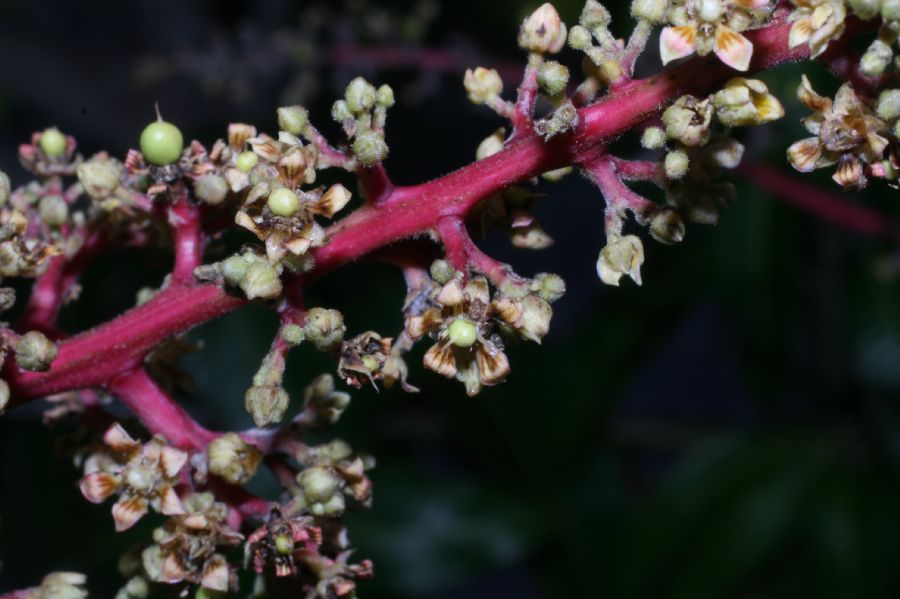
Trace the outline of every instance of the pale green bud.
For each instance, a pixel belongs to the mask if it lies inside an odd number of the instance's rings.
[[[568,42],[570,47],[575,50],[582,51],[592,46],[592,35],[588,30],[580,25],[576,25],[571,28],[568,37]]]
[[[250,261],[239,255],[234,255],[222,262],[222,274],[225,280],[231,285],[238,286],[245,276],[250,265]]]
[[[348,106],[346,101],[342,100],[338,100],[333,104],[331,112],[332,117],[336,122],[341,123],[345,121],[353,119],[353,115]]]
[[[890,64],[893,58],[893,52],[890,46],[884,42],[876,39],[869,47],[860,60],[860,70],[865,74],[871,76],[876,76],[881,75]]]
[[[565,293],[566,287],[564,280],[558,275],[551,273],[540,273],[534,277],[531,286],[531,290],[550,303],[554,302],[561,298]]]
[[[293,346],[301,344],[305,339],[303,328],[295,324],[288,324],[290,325],[283,326],[280,333],[283,339],[289,344]]]
[[[664,164],[666,175],[669,179],[679,179],[685,176],[689,168],[689,156],[683,151],[677,150],[668,153],[665,158]]]
[[[54,227],[58,227],[67,222],[69,212],[68,205],[61,195],[54,195],[43,196],[39,204],[39,213],[41,220],[49,226]]]
[[[331,468],[320,466],[312,466],[301,471],[297,476],[297,481],[301,488],[308,504],[319,503],[323,503],[329,501],[335,494],[340,492],[342,480],[338,476],[334,474]]]
[[[654,24],[660,24],[665,22],[668,9],[668,0],[633,0],[631,7],[631,13],[637,19],[642,19]]]
[[[6,204],[9,198],[11,191],[11,182],[7,174],[3,172],[0,172],[0,207]]]
[[[293,106],[281,107],[277,108],[277,116],[279,129],[287,132],[293,135],[302,135],[308,126],[308,112],[304,107],[297,105]]]
[[[273,299],[279,296],[282,291],[282,285],[276,268],[264,261],[256,261],[247,266],[247,269],[239,284],[248,299],[262,298],[265,299]]]
[[[384,108],[391,108],[395,103],[395,97],[393,89],[388,85],[384,84],[378,88],[376,98],[376,104]]]
[[[210,173],[201,177],[194,182],[195,195],[202,201],[208,204],[215,205],[221,203],[225,198],[228,192],[228,183],[224,178],[216,174]]]
[[[880,0],[846,0],[848,5],[852,11],[854,13],[863,20],[868,20],[876,16],[879,12],[881,3]]]
[[[345,97],[347,106],[351,112],[358,114],[368,112],[374,106],[377,96],[377,92],[374,86],[361,77],[357,77],[348,84],[345,93]]]
[[[547,95],[551,96],[555,96],[565,91],[567,85],[569,80],[569,70],[563,65],[555,61],[548,61],[543,63],[539,69],[537,79],[538,84]]]
[[[501,128],[496,131],[481,142],[476,151],[476,160],[482,160],[499,152],[503,149],[505,137],[505,130]]]
[[[119,185],[123,172],[121,165],[116,161],[99,157],[95,157],[90,160],[79,165],[77,169],[77,176],[84,189],[85,193],[93,199],[98,200],[104,199],[111,195]]]
[[[498,72],[494,69],[488,69],[478,66],[475,70],[467,69],[464,75],[464,87],[470,101],[476,104],[483,104],[500,95],[503,89],[503,82]]]
[[[667,138],[665,131],[658,127],[649,127],[643,131],[641,139],[641,146],[647,149],[660,149],[665,145]]]
[[[256,474],[262,455],[255,447],[242,440],[236,433],[230,432],[215,439],[208,445],[207,452],[209,469],[211,473],[221,477],[231,484],[240,485],[246,484]]]
[[[388,154],[388,147],[382,135],[370,130],[366,130],[359,133],[353,143],[353,151],[358,161],[365,166],[372,166],[385,159]]]
[[[441,286],[449,282],[455,275],[457,271],[445,260],[439,259],[432,263],[429,270],[432,279]]]
[[[346,329],[342,315],[338,310],[334,310],[316,307],[309,310],[306,316],[304,331],[307,340],[314,344],[319,351],[327,351],[338,345],[343,339]]]
[[[900,118],[900,89],[884,90],[879,96],[876,109],[878,117],[887,121],[894,121]]]
[[[596,0],[587,0],[581,14],[579,22],[585,28],[592,30],[598,27],[606,27],[611,21],[611,16],[608,10]]]
[[[38,331],[29,331],[20,338],[16,344],[15,353],[17,365],[24,370],[35,371],[45,371],[49,369],[52,362],[56,357],[58,351],[56,345],[42,333]]]
[[[279,423],[288,407],[290,398],[286,391],[280,386],[253,386],[248,389],[245,395],[245,407],[257,426],[262,427]]]
[[[611,238],[601,252],[597,264],[597,274],[606,285],[618,286],[622,275],[629,275],[639,286],[641,283],[640,268],[644,260],[644,250],[640,239],[633,235]]]
[[[545,3],[533,12],[521,25],[518,36],[518,44],[522,49],[538,53],[558,53],[566,42],[566,27],[562,22],[556,9],[549,3]]]

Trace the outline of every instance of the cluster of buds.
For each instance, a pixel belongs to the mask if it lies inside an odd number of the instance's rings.
[[[371,501],[372,485],[365,472],[374,467],[374,461],[370,456],[357,455],[347,443],[337,439],[326,444],[314,447],[304,448],[302,452],[295,456],[304,467],[297,475],[293,498],[286,511],[293,514],[306,514],[318,517],[334,518],[343,514],[347,506],[348,499],[356,506],[368,507]]]
[[[239,435],[230,432],[218,437],[209,444],[207,448],[208,472],[221,477],[228,483],[236,485],[242,485],[247,483],[255,476],[262,457],[261,452],[252,445],[243,440]]]
[[[86,582],[86,576],[76,572],[54,572],[45,576],[39,587],[16,592],[10,595],[16,599],[86,599],[88,595],[87,591],[83,588]]]
[[[154,543],[142,552],[142,562],[144,570],[151,581],[169,584],[178,584],[186,581],[214,591],[226,591],[237,587],[236,575],[229,566],[225,556],[218,552],[219,548],[239,545],[244,538],[227,525],[228,508],[224,503],[216,502],[213,493],[194,493],[184,501],[183,513],[172,517],[161,527],[156,529],[153,534]]]
[[[370,167],[384,160],[388,153],[388,147],[385,141],[384,133],[387,111],[395,103],[394,92],[390,86],[384,85],[378,88],[359,76],[350,82],[345,91],[345,97],[332,105],[332,116],[343,128],[348,137],[352,138],[352,150],[357,162],[362,166]]]
[[[866,20],[880,17],[881,23],[877,37],[869,46],[861,58],[859,68],[865,75],[876,76],[882,75],[892,63],[897,68],[898,60],[895,56],[895,50],[900,34],[900,4],[893,0],[847,0],[848,7],[860,18]]]
[[[134,439],[118,424],[114,424],[106,432],[103,437],[108,450],[92,454],[84,461],[84,475],[79,485],[84,498],[93,503],[101,503],[115,494],[119,497],[112,509],[116,530],[120,532],[131,527],[152,508],[156,511],[165,515],[185,514],[185,507],[175,488],[179,481],[179,475],[188,460],[188,454],[170,446],[160,437],[155,437],[143,445]]]
[[[449,378],[455,378],[464,384],[469,395],[476,395],[483,386],[491,386],[502,382],[510,372],[509,362],[504,352],[504,338],[518,337],[539,343],[549,329],[552,311],[549,301],[537,293],[511,295],[501,293],[492,299],[488,281],[479,275],[464,282],[461,273],[455,273],[448,279],[439,277],[431,293],[427,307],[408,313],[405,322],[405,331],[415,341],[427,335],[436,342],[425,354],[423,363],[428,368]],[[434,268],[435,274],[442,269]]]
[[[696,53],[702,57],[712,52],[725,64],[739,71],[746,71],[749,67],[753,52],[753,44],[741,34],[747,30],[762,25],[770,16],[773,6],[769,0],[669,0],[665,20],[670,25],[663,28],[660,38],[660,50],[663,64]],[[656,0],[662,4],[665,0]]]
[[[333,425],[338,421],[343,413],[349,406],[351,399],[348,393],[336,390],[333,377],[328,373],[317,376],[304,390],[304,397],[303,408],[296,421],[303,429],[316,429]]]
[[[833,180],[845,188],[862,188],[867,182],[865,169],[873,165],[879,168],[890,141],[886,136],[890,131],[888,124],[877,115],[855,92],[849,83],[842,85],[833,100],[815,93],[805,75],[797,92],[800,101],[814,113],[803,120],[803,124],[813,136],[794,143],[787,151],[788,158],[793,167],[801,172],[810,172],[816,169],[838,164]],[[881,111],[889,118],[897,111],[887,94],[880,105]]]

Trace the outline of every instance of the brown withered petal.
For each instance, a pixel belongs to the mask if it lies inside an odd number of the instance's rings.
[[[233,123],[228,125],[228,144],[237,152],[242,151],[246,142],[251,138],[256,137],[257,131],[255,127],[251,125],[242,123]]]
[[[205,515],[201,514],[193,514],[184,518],[182,522],[185,527],[196,530],[201,530],[205,529],[209,526],[209,522]]]
[[[148,512],[148,503],[142,496],[133,496],[129,498],[122,498],[112,506],[112,513],[115,524],[115,528],[117,532],[121,532],[130,528]]]
[[[203,587],[218,591],[227,591],[229,586],[230,571],[226,560],[222,555],[216,554],[206,561],[203,568],[201,583]]]
[[[495,315],[508,324],[512,326],[516,326],[523,314],[524,309],[520,301],[509,298],[499,298],[490,303],[490,309]]]
[[[247,140],[255,153],[265,160],[272,162],[277,162],[283,150],[283,144],[267,135],[263,134]]]
[[[121,485],[121,481],[118,476],[105,472],[94,472],[83,477],[79,483],[79,487],[84,497],[92,503],[98,504],[103,502],[117,491]]]
[[[161,580],[172,584],[180,582],[185,579],[186,572],[185,567],[177,555],[173,553],[169,553],[163,561],[160,574]]]
[[[845,154],[841,159],[835,173],[832,178],[837,183],[843,187],[847,188],[864,186],[866,180],[864,176],[861,162],[857,159],[849,154]]]
[[[823,152],[823,147],[818,137],[811,137],[796,142],[789,147],[787,151],[787,156],[792,166],[797,170],[801,172],[810,172],[816,169]]]
[[[232,192],[237,193],[243,190],[249,186],[249,176],[241,170],[234,168],[230,168],[225,171],[225,178]]]
[[[473,277],[467,284],[464,289],[464,294],[469,301],[473,302],[477,301],[486,306],[490,303],[490,292],[487,280],[483,277]]]
[[[314,213],[319,214],[327,218],[331,218],[338,212],[345,207],[353,195],[342,184],[335,184],[326,191],[317,202],[311,203],[310,208]]]
[[[465,300],[463,289],[460,283],[457,279],[453,279],[443,286],[435,299],[441,305],[449,307],[455,307],[461,305]]]
[[[164,485],[160,491],[160,512],[165,515],[181,515],[185,513],[185,508],[178,494],[172,486],[168,485]]]
[[[797,91],[798,99],[808,108],[814,112],[824,112],[830,110],[832,106],[832,99],[822,96],[814,91],[805,73],[802,77],[801,84]]]
[[[448,378],[454,377],[457,372],[456,362],[452,347],[448,344],[434,344],[426,353],[423,359],[424,366]]]
[[[436,308],[428,308],[420,315],[407,318],[405,330],[412,339],[417,340],[429,332],[436,329],[442,321],[441,311]]]
[[[478,367],[480,380],[483,385],[490,386],[495,385],[502,382],[510,372],[510,368],[508,360],[505,354],[488,342],[479,345],[476,351],[476,359]]]

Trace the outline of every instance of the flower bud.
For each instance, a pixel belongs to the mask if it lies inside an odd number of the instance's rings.
[[[605,27],[611,23],[611,16],[607,9],[596,0],[587,0],[581,14],[579,21],[582,26],[590,30],[600,27]]]
[[[15,303],[16,297],[16,293],[13,288],[5,287],[0,287],[0,313],[4,312],[12,308]]]
[[[330,500],[335,494],[340,492],[342,480],[333,472],[331,468],[322,466],[312,466],[301,471],[297,476],[297,481],[301,488],[304,496],[308,504],[319,503],[324,503]]]
[[[36,593],[26,595],[30,598],[37,599],[84,599],[88,597],[88,593],[82,588],[86,582],[86,576],[82,574],[73,572],[54,572],[45,577]]]
[[[345,93],[345,97],[348,109],[352,112],[358,114],[368,112],[374,106],[377,96],[377,92],[374,86],[361,77],[357,77],[350,82],[347,87]]]
[[[207,453],[209,465],[209,472],[219,476],[231,484],[240,485],[246,484],[256,473],[262,454],[253,446],[245,442],[235,433],[226,433],[211,442],[207,449]]]
[[[225,280],[231,285],[238,286],[246,274],[251,262],[241,255],[234,255],[222,262],[222,274]]]
[[[470,101],[476,104],[483,104],[500,95],[503,89],[503,82],[497,70],[478,67],[475,70],[467,69],[464,75],[464,87]]]
[[[245,407],[257,426],[262,427],[279,423],[288,407],[290,398],[286,391],[280,386],[254,386],[249,388],[245,394]]]
[[[370,130],[366,130],[359,133],[353,143],[353,152],[360,163],[365,166],[372,166],[385,159],[388,154],[388,147],[382,135]]]
[[[521,299],[522,313],[520,320],[514,325],[517,331],[525,338],[539,344],[541,340],[549,331],[552,314],[552,309],[548,301],[536,296],[530,295]]]
[[[262,298],[265,299],[272,299],[278,297],[282,291],[282,286],[277,269],[262,259],[249,264],[246,271],[239,284],[248,299]]]
[[[881,3],[880,0],[846,0],[847,4],[853,12],[860,18],[864,20],[868,20],[876,16],[879,12]]]
[[[228,183],[224,178],[218,175],[210,173],[201,177],[194,182],[194,188],[197,198],[208,204],[215,205],[221,203],[226,197],[228,190]]]
[[[476,160],[482,160],[499,152],[503,149],[505,138],[505,130],[500,128],[481,142],[476,151]]]
[[[633,0],[631,6],[631,12],[634,18],[647,21],[654,24],[660,24],[665,22],[668,9],[668,0]]]
[[[15,353],[17,365],[24,370],[35,371],[44,371],[48,370],[52,361],[56,358],[58,350],[55,344],[39,331],[29,331],[20,338],[16,344]]]
[[[300,345],[305,339],[303,328],[295,324],[288,324],[290,325],[283,326],[280,332],[281,336],[286,342],[292,346]]]
[[[321,351],[327,351],[333,348],[343,340],[346,329],[342,314],[337,310],[318,308],[311,308],[306,316],[304,331],[307,339]]]
[[[0,378],[0,415],[2,415],[4,411],[9,402],[10,396],[10,389],[8,383],[4,380]]]
[[[385,84],[378,88],[376,96],[376,104],[384,108],[391,108],[395,103],[395,97],[393,89],[389,85]]]
[[[646,149],[660,149],[665,145],[667,137],[664,131],[658,127],[649,127],[643,131],[641,139],[641,145]]]
[[[682,241],[685,233],[685,226],[683,221],[680,216],[676,211],[669,208],[663,208],[657,212],[651,217],[650,224],[650,233],[655,240],[668,245]]]
[[[665,158],[664,164],[666,176],[670,179],[680,179],[685,176],[689,168],[689,156],[683,151],[677,150],[668,153]]]
[[[881,92],[878,98],[876,110],[878,117],[886,121],[892,122],[900,119],[900,89],[889,89]]]
[[[547,95],[551,96],[555,96],[565,91],[569,78],[569,69],[558,62],[554,61],[548,61],[543,63],[539,69],[537,79],[538,84]]]
[[[570,47],[575,50],[581,51],[589,48],[592,44],[592,35],[588,30],[580,25],[575,25],[570,29],[568,36],[568,42]]]
[[[455,275],[457,271],[445,260],[439,259],[432,263],[429,270],[431,278],[440,285],[444,285],[450,281]]]
[[[703,145],[708,141],[713,109],[709,100],[699,100],[692,96],[682,96],[664,111],[662,118],[667,134],[670,139],[676,140],[688,146],[698,146]]]
[[[876,39],[871,44],[860,60],[860,70],[865,74],[871,76],[877,76],[882,74],[893,59],[893,53],[891,47],[883,41]]]
[[[881,5],[881,12],[882,18],[886,21],[896,21],[900,20],[900,0],[882,0]]]
[[[0,207],[6,204],[9,198],[11,191],[11,184],[10,180],[8,176],[5,172],[0,172]]]
[[[302,135],[308,126],[308,112],[304,107],[297,105],[293,106],[281,107],[277,109],[278,126],[281,131],[285,131],[293,135]]]
[[[353,115],[348,106],[346,101],[342,100],[338,100],[332,105],[331,116],[336,122],[341,123],[353,119]]]
[[[120,179],[123,174],[123,170],[118,162],[111,159],[96,156],[90,160],[79,165],[77,169],[77,175],[87,195],[96,200],[102,200],[111,195],[119,185]]]
[[[641,240],[632,234],[611,239],[601,251],[597,264],[597,271],[600,278],[606,285],[618,286],[622,275],[629,275],[639,286],[641,283],[640,268],[644,260],[644,252]]]
[[[146,599],[149,595],[150,590],[146,579],[141,576],[134,576],[127,582],[125,586],[120,589],[115,596],[115,599]]]
[[[566,42],[566,29],[554,7],[549,3],[545,3],[527,17],[521,26],[518,36],[518,44],[522,49],[538,53],[558,53]]]
[[[539,273],[533,280],[531,286],[531,290],[536,293],[545,300],[551,303],[555,302],[565,294],[566,288],[564,280],[558,275],[551,273]]]
[[[39,214],[42,221],[50,227],[58,227],[64,224],[68,219],[68,205],[62,196],[55,194],[44,196],[39,203]]]
[[[765,84],[758,80],[750,80],[743,78],[734,78],[726,83],[725,87],[714,95],[713,103],[717,116],[722,124],[729,127],[757,125],[776,120],[784,116],[784,108],[775,96],[769,93]]]

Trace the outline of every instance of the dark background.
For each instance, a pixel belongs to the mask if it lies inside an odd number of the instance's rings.
[[[836,229],[744,183],[717,227],[689,226],[684,243],[668,249],[645,238],[644,286],[603,287],[593,269],[602,241],[602,197],[575,175],[547,191],[537,215],[558,243],[546,252],[514,251],[500,235],[482,245],[526,275],[549,270],[565,276],[570,292],[556,304],[553,328],[541,347],[526,343],[509,350],[513,371],[507,383],[470,400],[459,386],[421,368],[421,348],[410,357],[411,381],[423,389],[419,395],[361,390],[333,433],[376,455],[374,509],[347,517],[358,555],[376,560],[376,578],[361,585],[361,597],[798,597],[896,597],[900,551],[900,418],[900,307],[893,245]],[[228,121],[247,121],[273,132],[277,105],[305,101],[318,125],[334,136],[327,107],[357,73],[395,86],[400,101],[388,117],[389,171],[399,183],[421,182],[471,161],[478,142],[501,124],[489,112],[465,102],[461,69],[480,64],[514,70],[525,58],[514,49],[517,23],[536,2],[467,0],[440,4],[440,15],[429,24],[411,2],[331,3],[249,2],[0,2],[0,168],[23,183],[15,148],[33,132],[52,124],[75,136],[86,155],[104,149],[122,157],[153,115],[154,101],[188,136],[210,142],[223,135]],[[108,509],[83,502],[75,486],[79,473],[57,448],[68,427],[48,432],[35,406],[0,418],[0,591],[32,585],[53,568],[88,572],[93,597],[111,597],[122,582],[115,565],[121,551],[144,542],[158,518],[115,536]],[[222,429],[248,426],[241,397],[277,325],[272,313],[251,306],[191,333],[206,346],[182,362],[194,374],[198,392],[183,401],[204,425]],[[388,267],[352,265],[310,290],[310,304],[340,308],[352,333],[372,329],[391,335],[401,327],[402,278]],[[158,284],[171,258],[167,254],[123,252],[103,258],[86,276],[83,297],[63,313],[63,323],[72,333],[101,322],[131,305],[140,286]],[[739,134],[751,157],[789,171],[783,150],[803,134],[793,93],[804,69],[828,93],[836,86],[818,67],[800,64],[766,74],[765,79],[789,108],[785,121]],[[444,69],[423,73],[407,68],[374,68],[365,54],[336,60],[337,50],[353,42],[405,48],[412,57],[423,48],[436,48],[458,58]],[[333,366],[305,345],[290,358],[288,384],[294,398],[314,375]],[[897,192],[878,184],[846,199],[892,212]],[[568,24],[577,21],[579,1],[556,4]],[[825,172],[806,179],[838,194]],[[643,71],[659,68],[654,50],[639,64]]]

